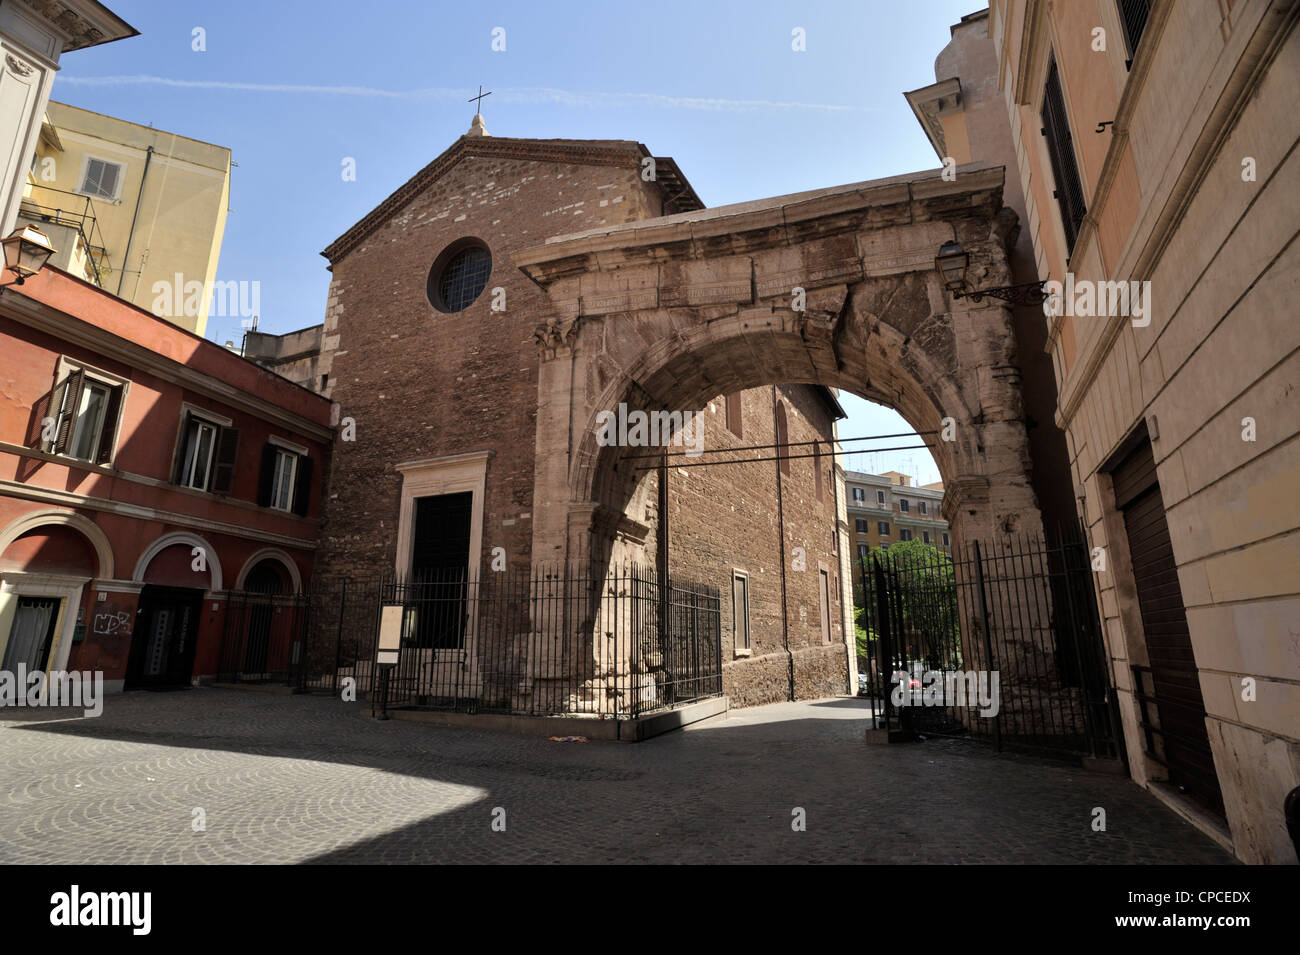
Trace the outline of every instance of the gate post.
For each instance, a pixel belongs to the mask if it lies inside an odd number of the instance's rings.
[[[973,540],[974,548],[975,566],[979,607],[984,631],[986,658],[987,664],[990,669],[990,680],[992,671],[993,661],[990,618],[987,603],[981,549],[979,539]],[[993,737],[996,751],[1001,753],[1001,701],[998,700],[998,713],[994,717]]]

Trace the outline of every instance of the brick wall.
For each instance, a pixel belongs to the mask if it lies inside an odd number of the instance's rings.
[[[487,449],[495,452],[488,465],[483,524],[483,554],[504,546],[511,567],[529,563],[538,357],[533,335],[543,294],[511,262],[510,253],[555,235],[659,214],[658,198],[632,168],[469,156],[445,173],[334,265],[326,316],[320,373],[331,376],[325,394],[338,404],[338,417],[356,420],[356,441],[339,443],[333,463],[322,547],[325,571],[359,574],[390,570],[394,563],[401,478],[393,464]],[[430,305],[426,292],[429,270],[440,251],[465,236],[478,237],[492,250],[492,271],[485,292],[463,312],[447,315]],[[491,311],[493,287],[505,289],[505,312]]]

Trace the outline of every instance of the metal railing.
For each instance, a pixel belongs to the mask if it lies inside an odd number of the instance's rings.
[[[93,201],[90,197],[51,186],[29,183],[27,188],[32,192],[21,200],[20,216],[73,229],[77,232],[87,250],[87,256],[95,275],[95,282],[103,288],[105,276],[113,271],[104,236],[98,222]],[[46,193],[56,194],[49,197]],[[59,196],[69,197],[62,200]]]
[[[721,603],[716,588],[677,581],[661,582],[654,571],[630,564],[605,572],[570,567],[538,567],[468,577],[464,570],[428,571],[412,579],[325,577],[314,580],[310,592],[290,597],[234,592],[229,595],[218,679],[224,682],[278,682],[304,690],[340,692],[350,685],[373,700],[380,688],[381,668],[376,664],[379,622],[384,606],[401,607],[401,649],[398,662],[386,675],[387,706],[531,715],[581,714],[619,718],[633,717],[721,694]]]
[[[1074,540],[1052,545],[1041,539],[1015,537],[991,543],[969,542],[947,554],[933,545],[925,549],[877,551],[857,562],[854,575],[855,609],[860,629],[859,658],[865,677],[862,695],[872,698],[875,727],[967,736],[1006,746],[1110,758],[1123,758],[1085,545]]]

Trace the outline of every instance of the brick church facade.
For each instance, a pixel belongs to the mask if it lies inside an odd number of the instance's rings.
[[[472,129],[325,250],[332,275],[324,326],[279,336],[250,335],[248,355],[332,399],[338,433],[328,479],[318,569],[322,575],[410,577],[430,545],[426,508],[436,499],[464,501],[469,524],[450,559],[463,560],[472,576],[547,564],[555,555],[534,552],[535,475],[540,359],[546,295],[512,260],[511,254],[562,235],[701,209],[703,205],[674,163],[631,141],[527,140],[489,137],[477,117]],[[844,475],[833,459],[836,420],[844,415],[830,389],[802,384],[759,388],[718,396],[696,411],[709,466],[694,466],[690,456],[674,457],[668,470],[648,469],[625,513],[601,517],[618,525],[613,538],[636,546],[582,556],[595,569],[629,557],[663,569],[665,540],[669,575],[714,586],[720,592],[723,687],[735,706],[844,693],[849,685],[844,588]],[[782,441],[794,444],[784,461],[769,446]],[[433,523],[464,528],[455,516],[439,515]]]

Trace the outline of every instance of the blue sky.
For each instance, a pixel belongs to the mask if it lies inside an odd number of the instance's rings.
[[[938,162],[901,92],[934,82],[933,60],[949,39],[949,25],[980,7],[978,0],[832,3],[743,2],[461,3],[208,0],[108,0],[111,8],[143,33],[139,37],[68,55],[54,89],[54,99],[232,148],[236,163],[218,278],[261,282],[261,329],[280,333],[322,321],[329,276],[318,252],[469,128],[478,83],[494,93],[482,103],[488,131],[499,136],[634,139],[675,158],[705,203],[712,206],[936,167]],[[842,436],[905,430],[897,415],[846,395]],[[849,467],[903,470],[938,480],[927,452],[854,456]],[[237,319],[213,319],[207,335],[217,341],[240,338]],[[345,156],[356,159],[357,181],[346,182],[340,174]],[[807,51],[790,49],[795,27],[805,30]],[[495,27],[505,28],[505,52],[491,50]],[[194,28],[204,29],[206,51],[192,50]]]

